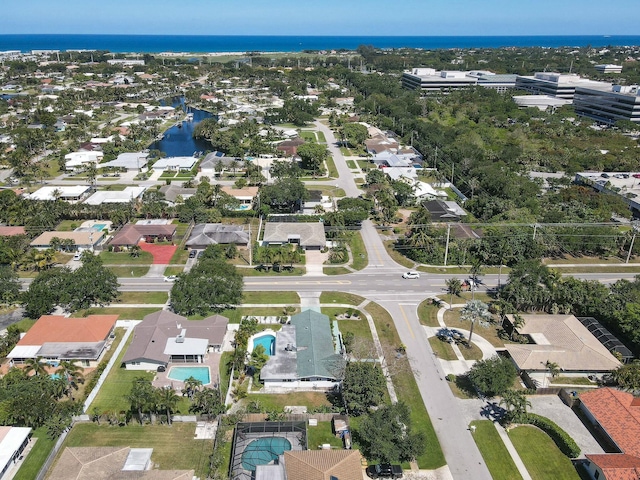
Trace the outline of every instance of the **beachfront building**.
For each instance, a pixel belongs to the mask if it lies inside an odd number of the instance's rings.
[[[632,86],[610,85],[605,85],[598,88],[594,87],[577,87],[575,91],[574,100],[575,111],[579,115],[591,118],[598,122],[611,125],[620,120],[625,120],[634,122],[640,125],[640,90],[637,85]]]

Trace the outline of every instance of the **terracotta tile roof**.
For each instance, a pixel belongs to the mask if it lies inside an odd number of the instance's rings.
[[[288,451],[284,452],[284,460],[287,476],[287,480],[329,480],[333,477],[343,480],[362,480],[362,456],[358,450],[307,450],[303,451]]]
[[[82,342],[97,342],[105,340],[114,326],[119,315],[91,315],[85,318],[69,318],[61,316],[51,315],[45,315],[40,318],[27,332],[23,338],[18,342],[17,346],[40,345],[46,343],[57,342],[61,343]]]
[[[26,234],[25,227],[23,226],[0,226],[0,236],[7,236],[22,235]]]
[[[600,388],[580,395],[580,400],[620,449],[624,453],[635,456],[640,458],[640,406],[632,406],[634,398],[630,393],[610,388]]]
[[[640,477],[640,458],[634,456],[623,454],[595,454],[593,455],[586,455],[586,458],[598,466],[604,474],[607,480],[638,480]]]

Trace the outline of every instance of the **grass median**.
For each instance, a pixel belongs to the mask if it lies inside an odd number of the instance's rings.
[[[522,478],[506,447],[499,435],[493,423],[489,420],[483,420],[479,421],[474,421],[470,424],[476,428],[473,437],[490,472],[493,480],[521,480]]]

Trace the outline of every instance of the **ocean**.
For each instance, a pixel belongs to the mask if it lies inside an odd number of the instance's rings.
[[[41,34],[39,35],[0,35],[0,51],[15,50],[26,52],[33,50],[107,50],[114,53],[133,52],[149,53],[172,52],[206,53],[235,52],[299,52],[305,50],[354,50],[361,45],[371,45],[378,48],[412,48],[435,49],[467,48],[532,47],[578,47],[591,46],[595,47],[640,45],[640,35],[628,36],[611,35],[555,36],[296,36],[198,36],[176,35],[91,35]]]

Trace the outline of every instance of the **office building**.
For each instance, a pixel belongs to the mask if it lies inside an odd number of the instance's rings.
[[[574,95],[577,87],[595,87],[599,88],[610,87],[610,84],[603,82],[599,82],[581,78],[578,74],[563,74],[551,72],[538,72],[533,76],[516,76],[515,88],[526,91],[535,95],[548,95],[569,100],[573,100]]]
[[[574,101],[575,110],[578,115],[589,117],[599,122],[611,125],[620,120],[627,120],[640,124],[640,92],[638,86],[627,86],[615,85],[608,88],[595,88],[577,87],[575,92]]]

